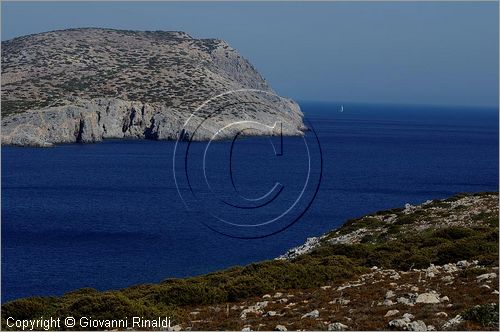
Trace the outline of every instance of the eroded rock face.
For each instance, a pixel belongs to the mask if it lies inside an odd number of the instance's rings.
[[[174,139],[179,138],[197,140],[224,139],[242,130],[244,135],[302,135],[305,128],[299,106],[291,100],[277,96],[250,63],[224,41],[212,39],[195,39],[182,32],[147,32],[89,28],[56,31],[16,38],[2,43],[2,145],[49,146],[56,143],[97,142],[107,138]],[[249,126],[249,121],[261,124]],[[189,118],[188,126],[184,126]]]

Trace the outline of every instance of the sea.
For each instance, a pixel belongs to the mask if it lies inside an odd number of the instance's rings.
[[[165,279],[195,276],[230,267],[274,258],[314,237],[341,226],[346,220],[381,210],[438,199],[465,192],[499,191],[499,155],[498,108],[386,105],[300,102],[308,127],[307,140],[300,137],[246,138],[208,143],[136,140],[110,140],[94,144],[65,144],[51,148],[1,147],[1,296],[2,303],[21,297],[59,295],[80,288],[88,287],[100,290],[118,289],[138,284],[160,282]]]

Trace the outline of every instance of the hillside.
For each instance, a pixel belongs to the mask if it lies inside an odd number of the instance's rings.
[[[82,28],[49,32],[21,37],[2,42],[2,144],[48,146],[57,143],[80,142],[93,142],[108,138],[176,139],[189,115],[210,98],[229,91],[253,88],[262,92],[233,93],[220,98],[197,112],[203,129],[192,139],[198,140],[210,139],[215,132],[232,121],[254,120],[270,126],[277,122],[282,122],[284,135],[301,135],[304,128],[300,107],[291,100],[277,96],[251,64],[224,41],[215,39],[196,39],[183,32],[145,31],[133,31],[91,28]],[[273,134],[273,130],[254,134]],[[219,112],[215,117],[208,115],[215,111]],[[194,132],[194,125],[186,130]]]
[[[346,329],[365,330],[498,330],[498,193],[456,195],[446,200],[429,201],[417,206],[407,205],[403,208],[384,211],[347,221],[345,225],[318,238],[311,238],[302,246],[292,249],[279,258],[186,279],[168,279],[158,284],[139,285],[117,291],[100,292],[92,289],[83,289],[68,293],[61,297],[37,297],[13,301],[2,305],[2,327],[6,328],[6,316],[22,319],[52,316],[92,317],[96,319],[116,319],[135,316],[151,317],[168,316],[172,318],[174,329],[205,330],[223,329],[240,330],[342,330]]]

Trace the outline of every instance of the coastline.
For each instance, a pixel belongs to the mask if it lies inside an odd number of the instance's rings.
[[[395,306],[411,308],[419,306],[418,295],[433,294],[428,287],[443,291],[452,280],[460,280],[464,292],[474,294],[477,304],[489,305],[493,298],[498,298],[498,290],[481,286],[487,281],[493,285],[498,276],[498,193],[481,193],[454,196],[448,199],[429,201],[417,206],[408,205],[403,208],[382,211],[348,221],[340,228],[325,234],[305,251],[291,250],[279,259],[250,264],[244,267],[235,267],[201,276],[182,279],[168,279],[159,284],[136,285],[119,291],[100,292],[90,289],[80,289],[59,297],[38,297],[15,300],[2,305],[3,317],[18,315],[29,317],[58,314],[62,315],[103,317],[126,314],[132,316],[140,314],[146,317],[172,316],[175,323],[185,329],[188,316],[199,309],[199,317],[204,317],[215,305],[223,316],[228,307],[226,320],[198,321],[195,329],[229,328],[240,329],[245,325],[266,324],[267,330],[288,317],[287,327],[313,329],[326,329],[330,324],[339,323],[347,326],[348,321],[324,323],[321,307],[305,312],[311,308],[310,300],[304,298],[304,308],[290,316],[291,308],[285,308],[292,300],[281,301],[284,293],[298,297],[314,298],[318,292],[337,292],[355,288],[358,280],[386,278],[397,283],[402,279],[408,284],[417,278],[426,292],[412,290],[400,301],[391,300],[392,304],[382,298],[379,305],[365,307],[361,303],[354,306],[345,300],[333,300],[332,306],[339,308],[366,310],[375,307],[379,315]],[[444,324],[463,311],[469,310],[464,303],[456,303],[450,308],[451,301],[466,301],[457,294],[442,293],[435,304],[439,310],[451,311],[440,324]],[[484,329],[489,327],[462,319],[456,326],[467,323],[471,329]],[[370,287],[370,297],[381,289]],[[358,321],[356,329],[369,328]],[[423,310],[419,315],[429,315],[429,310]],[[420,321],[427,320],[428,326],[430,318],[421,317]],[[261,298],[256,305],[247,305]],[[418,321],[411,319],[404,324]],[[392,291],[398,292],[397,284]],[[433,311],[432,324],[436,318]],[[447,294],[448,301],[442,300]]]

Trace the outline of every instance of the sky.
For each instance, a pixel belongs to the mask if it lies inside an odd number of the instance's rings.
[[[484,107],[498,107],[499,91],[499,41],[498,2],[421,2],[351,2],[288,2],[284,3],[240,2],[195,3],[191,2],[57,2],[35,3],[2,1],[2,40],[33,33],[77,27],[101,27],[134,30],[182,30],[197,38],[216,38],[225,40],[253,64],[279,94],[299,100],[308,100],[341,102],[440,105]]]

